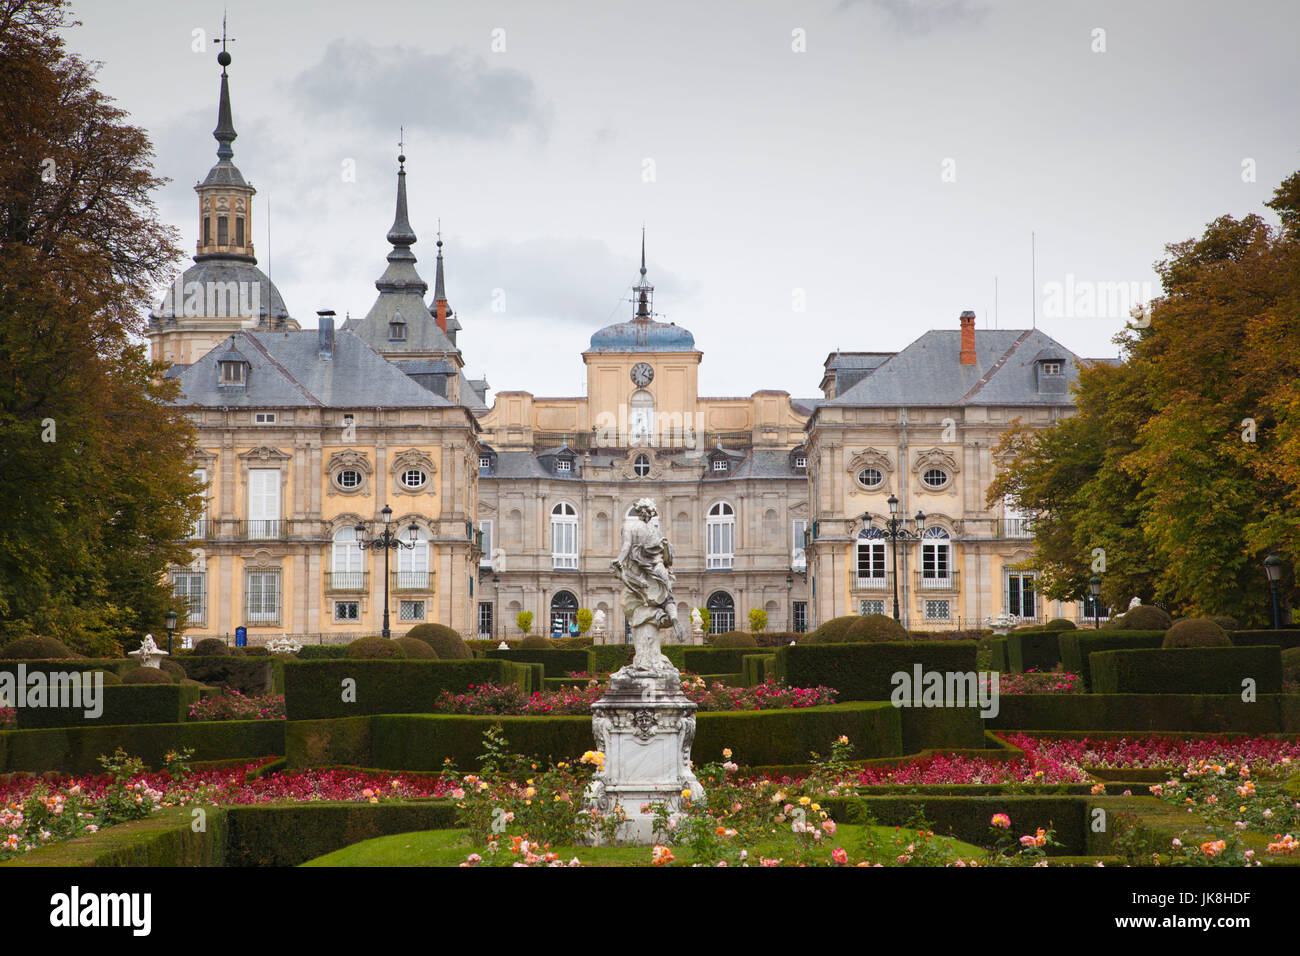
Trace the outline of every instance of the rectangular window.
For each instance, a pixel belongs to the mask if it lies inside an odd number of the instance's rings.
[[[931,543],[925,542],[922,547],[922,587],[947,587],[950,583],[950,549],[948,544]]]
[[[211,244],[211,217],[206,215],[203,219],[203,243],[205,246]]]
[[[808,523],[806,519],[797,519],[792,521],[792,554],[804,551],[807,546],[807,535]]]
[[[792,630],[796,633],[803,633],[807,631],[807,601],[797,601],[793,602],[792,621]]]
[[[479,467],[481,471],[490,471],[492,464],[492,456],[484,455],[479,457]]]
[[[1013,573],[1008,576],[1007,605],[1008,614],[1015,617],[1032,618],[1037,618],[1037,612],[1034,577],[1033,573]]]
[[[336,601],[334,605],[334,620],[342,622],[345,621],[359,621],[359,602],[355,601]]]
[[[949,620],[950,608],[950,602],[947,600],[926,600],[924,604],[924,619],[930,621],[945,621]]]
[[[404,600],[399,602],[399,621],[423,621],[425,618],[425,601],[412,601]]]
[[[280,528],[280,499],[281,473],[279,469],[249,469],[249,539],[270,539],[278,537]]]
[[[245,243],[245,221],[243,217],[236,217],[235,246],[243,246]]]
[[[1090,594],[1083,599],[1081,610],[1081,616],[1085,621],[1102,620],[1107,620],[1110,616],[1110,610],[1108,606],[1101,602],[1099,598],[1094,599]]]
[[[728,469],[728,462],[724,459],[718,459],[713,461],[712,470],[715,472],[726,472]]]
[[[479,529],[482,535],[481,552],[479,562],[481,567],[491,567],[492,563],[493,537],[493,519],[481,519]]]
[[[556,472],[567,473],[571,471],[571,462],[567,460],[559,459],[556,462]]]
[[[492,602],[479,602],[478,609],[478,635],[489,637],[493,636],[494,619]]]
[[[1043,375],[1060,375],[1062,372],[1062,364],[1059,362],[1042,362]]]
[[[706,567],[710,569],[731,569],[734,565],[734,521],[730,520],[709,521],[706,526],[707,549]]]
[[[806,469],[807,465],[807,458],[804,456],[796,456],[794,460],[794,467],[797,469]]]
[[[229,221],[227,216],[217,216],[217,229],[218,233],[217,242],[218,246],[225,246],[229,244]]]
[[[193,476],[203,484],[203,501],[200,514],[191,527],[190,538],[202,540],[206,538],[208,517],[207,492],[207,474],[206,469],[194,469]]]
[[[881,541],[867,541],[857,543],[857,573],[858,585],[871,587],[884,585],[887,581],[885,543]]]
[[[224,384],[242,384],[244,380],[244,370],[245,366],[243,362],[234,361],[220,362],[221,374],[221,382]]]
[[[859,614],[864,616],[874,614],[884,615],[885,611],[885,604],[883,600],[860,600]]]
[[[206,623],[206,597],[205,574],[201,572],[178,572],[173,575],[173,595],[184,603],[185,617],[183,623],[186,626],[202,625]]]
[[[277,420],[277,416],[275,412],[256,412],[254,415],[254,424],[274,424]]]
[[[280,619],[280,580],[278,571],[249,571],[246,578],[246,618],[249,624],[278,624]]]
[[[710,613],[710,634],[721,634],[735,630],[735,614],[734,609],[728,608],[726,609],[713,609]]]
[[[552,538],[553,569],[576,569],[578,565],[577,532],[577,524],[576,519],[570,520],[553,519],[551,524]]]

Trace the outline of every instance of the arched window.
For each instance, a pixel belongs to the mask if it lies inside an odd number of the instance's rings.
[[[331,577],[331,590],[361,590],[364,585],[364,568],[363,553],[358,543],[355,529],[350,527],[340,529],[333,534]]]
[[[888,586],[886,540],[883,531],[875,527],[865,529],[860,533],[856,546],[856,575],[858,587],[875,588]]]
[[[706,517],[706,569],[731,569],[734,565],[735,539],[735,515],[732,506],[725,502],[719,502],[711,507]]]
[[[416,532],[414,549],[402,547],[397,550],[397,568],[393,585],[397,590],[428,590],[431,586],[429,543],[427,533],[421,528]]]
[[[940,527],[927,527],[923,534],[922,543],[922,569],[921,584],[922,588],[947,588],[952,586],[951,555],[950,537],[947,531]]]
[[[642,444],[651,442],[655,436],[654,424],[654,398],[650,393],[644,390],[638,390],[631,395],[629,414],[629,443],[634,444]]]
[[[551,513],[551,536],[553,560],[553,569],[578,569],[578,526],[576,509],[569,503],[563,502],[554,506]]]
[[[578,600],[572,592],[565,590],[561,590],[554,595],[550,604],[550,625],[552,637],[566,637],[576,633],[573,629],[576,625],[578,606]]]
[[[735,629],[735,610],[733,598],[726,592],[718,591],[710,595],[705,606],[710,614],[710,634],[716,634],[724,633]]]

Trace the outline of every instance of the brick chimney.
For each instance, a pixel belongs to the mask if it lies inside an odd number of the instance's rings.
[[[961,341],[960,362],[963,366],[976,364],[975,337],[975,325],[976,317],[973,311],[968,310],[962,312],[960,316]]]

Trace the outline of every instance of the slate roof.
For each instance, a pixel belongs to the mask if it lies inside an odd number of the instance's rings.
[[[837,351],[830,354],[824,363],[824,367],[828,370],[857,369],[874,369],[897,353],[891,352],[845,352]]]
[[[663,323],[646,318],[638,317],[626,322],[616,323],[600,329],[591,336],[588,352],[680,352],[695,351],[695,340],[689,331],[672,323]]]
[[[789,449],[754,449],[744,461],[730,471],[727,477],[733,479],[766,478],[788,478],[802,480],[806,479],[805,472],[794,469],[791,464]]]
[[[421,387],[394,364],[383,358],[350,333],[339,332],[335,334],[333,359],[321,359],[316,329],[304,331],[274,332],[239,331],[179,374],[181,393],[176,405],[251,407],[323,407],[346,408],[377,407],[447,407],[453,403]],[[231,344],[250,365],[245,386],[219,386],[217,362]]]
[[[1080,359],[1040,330],[975,330],[975,365],[960,364],[961,330],[931,330],[885,362],[838,397],[820,402],[820,406],[919,406],[1071,404],[1067,387],[1077,382]],[[1066,393],[1040,393],[1034,363],[1043,351],[1065,359]]]
[[[198,283],[203,314],[208,314],[207,290],[211,288],[228,289],[227,283],[236,283],[236,291],[223,308],[220,298],[213,299],[212,317],[236,316],[240,307],[240,288],[246,290],[245,296],[251,306],[253,286],[257,286],[256,313],[264,326],[268,316],[277,319],[290,317],[280,292],[262,270],[258,268],[253,258],[220,255],[197,257],[194,265],[181,274],[181,299],[176,302],[175,285],[169,286],[162,299],[150,314],[151,325],[158,326],[173,318],[178,308],[184,318],[186,307],[186,290],[190,283]]]

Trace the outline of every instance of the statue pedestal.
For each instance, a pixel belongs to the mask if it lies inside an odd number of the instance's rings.
[[[605,757],[602,769],[596,774],[584,798],[585,806],[607,813],[619,806],[627,817],[614,841],[621,844],[650,845],[655,843],[653,804],[667,804],[671,812],[677,811],[683,802],[682,791],[690,791],[692,802],[704,799],[704,791],[691,769],[690,752],[695,730],[695,705],[681,691],[679,673],[670,665],[652,670],[626,667],[611,676],[609,690],[592,706],[595,743]],[[604,839],[593,833],[593,843]]]

